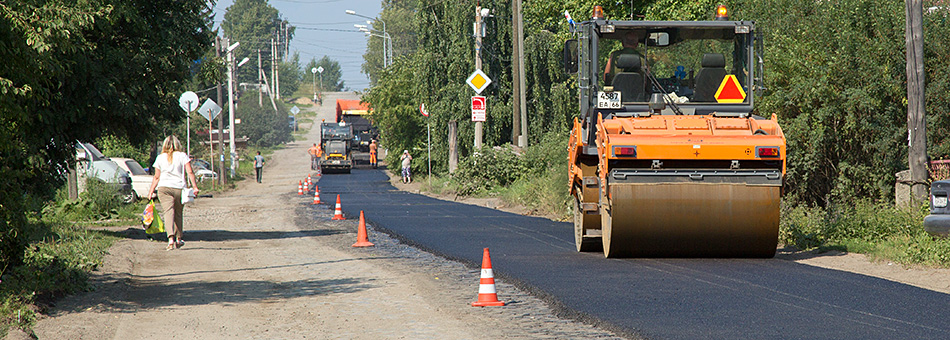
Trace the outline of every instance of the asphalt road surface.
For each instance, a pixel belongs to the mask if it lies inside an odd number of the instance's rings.
[[[332,198],[340,193],[344,212],[350,217],[357,216],[362,209],[371,224],[411,244],[445,257],[473,264],[480,264],[483,248],[490,248],[495,276],[516,282],[574,317],[587,320],[622,333],[654,339],[950,339],[950,295],[863,275],[814,267],[777,259],[606,259],[600,254],[575,252],[572,224],[518,215],[482,207],[460,204],[395,190],[382,170],[353,169],[352,174],[327,174],[319,182],[322,197]]]

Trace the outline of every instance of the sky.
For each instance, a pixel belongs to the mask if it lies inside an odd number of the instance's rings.
[[[299,52],[301,65],[305,65],[312,59],[320,59],[325,55],[341,64],[342,78],[346,86],[352,90],[362,90],[369,86],[369,79],[360,70],[366,48],[367,37],[355,28],[353,24],[366,24],[366,18],[346,14],[345,10],[352,10],[361,15],[374,18],[379,14],[381,7],[381,0],[269,0],[270,5],[278,10],[281,16],[297,28],[294,37],[290,43],[291,56],[294,52]],[[214,5],[215,21],[215,28],[219,28],[228,7],[233,4],[233,0],[220,0]]]

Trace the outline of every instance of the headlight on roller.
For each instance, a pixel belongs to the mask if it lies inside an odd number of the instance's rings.
[[[934,208],[942,208],[947,207],[948,203],[948,197],[946,196],[932,196],[932,200]]]

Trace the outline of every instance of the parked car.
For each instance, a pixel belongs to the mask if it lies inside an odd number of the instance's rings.
[[[202,159],[192,159],[192,170],[194,171],[195,175],[199,181],[203,181],[205,179],[217,179],[217,174],[211,170],[212,167],[210,163]]]
[[[135,194],[132,188],[132,181],[128,172],[119,167],[117,163],[102,154],[96,147],[89,143],[76,142],[76,146],[77,173],[81,179],[92,178],[106,183],[116,191],[124,203],[132,203],[135,199]],[[85,183],[82,179],[79,183]]]
[[[118,166],[129,173],[132,181],[133,194],[136,196],[135,199],[142,198],[148,198],[148,191],[154,176],[148,174],[137,161],[131,159],[114,157],[112,160],[117,163]]]
[[[938,236],[945,237],[950,236],[950,206],[948,206],[948,194],[950,194],[950,180],[935,181],[931,184],[930,195],[930,214],[924,218],[924,227],[925,231],[934,236]]]

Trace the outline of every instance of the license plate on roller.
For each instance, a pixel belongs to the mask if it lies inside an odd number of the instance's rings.
[[[604,109],[618,109],[622,108],[621,99],[621,92],[611,92],[599,91],[598,93],[597,108]]]
[[[333,164],[340,164],[340,161],[339,160],[335,160],[334,162],[333,160]]]

